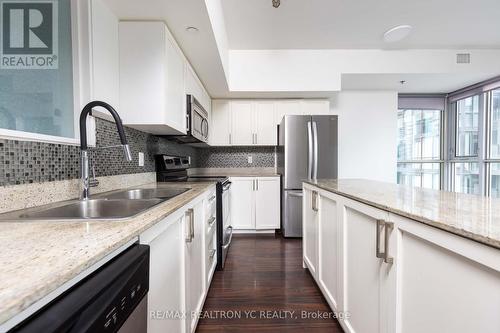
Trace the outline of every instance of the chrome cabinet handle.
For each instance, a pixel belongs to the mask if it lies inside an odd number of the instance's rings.
[[[389,240],[390,234],[392,231],[394,227],[394,223],[390,222],[385,222],[384,244],[384,262],[389,264],[393,264],[394,260],[394,258],[389,255]]]
[[[194,209],[189,209],[190,218],[191,228],[191,240],[194,239],[195,235],[194,228]]]
[[[189,222],[186,222],[186,235],[185,239],[186,243],[191,243],[192,241],[192,220],[190,215],[190,211],[188,209],[185,214],[185,218],[189,218]]]
[[[208,225],[211,227],[215,222],[216,221],[216,217],[214,217],[212,216],[208,221]]]
[[[229,144],[232,144],[232,136],[230,132],[229,135]]]
[[[256,186],[256,191],[259,191],[259,180],[257,179],[255,180]]]
[[[318,211],[317,200],[318,196],[318,192],[314,191],[312,193],[312,210],[316,212]]]
[[[385,256],[384,252],[381,252],[380,249],[380,234],[382,227],[383,229],[385,225],[385,221],[381,219],[377,219],[376,222],[376,257],[379,258],[384,258]]]
[[[212,196],[207,200],[210,202],[211,202],[217,197],[214,195]]]
[[[211,250],[209,255],[210,259],[213,259],[216,253],[216,251],[217,250],[213,249]]]

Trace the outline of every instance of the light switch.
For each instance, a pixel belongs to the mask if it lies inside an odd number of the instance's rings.
[[[248,164],[252,164],[253,163],[253,159],[252,155],[248,155]]]
[[[139,166],[142,166],[140,167],[144,166],[144,154],[143,152],[139,152],[138,155],[138,160]]]

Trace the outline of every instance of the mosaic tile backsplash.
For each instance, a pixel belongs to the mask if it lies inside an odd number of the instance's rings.
[[[198,163],[200,168],[249,168],[253,167],[258,168],[275,167],[275,147],[216,147],[214,148],[204,149],[200,150],[198,157]],[[248,163],[248,156],[252,156],[252,164]]]
[[[0,186],[72,179],[79,177],[79,161],[80,151],[78,146],[25,141],[7,140],[0,139]],[[166,139],[126,127],[126,135],[132,151],[133,161],[129,162],[125,161],[122,150],[118,148],[99,150],[90,149],[91,163],[95,169],[96,176],[106,176],[147,172],[155,172],[154,155],[160,153],[166,153],[176,155],[192,155],[194,166],[198,166],[196,157],[197,153],[195,148],[174,143]],[[120,143],[115,124],[106,120],[96,119],[96,143],[97,147],[116,145]],[[145,162],[144,167],[138,167],[138,152],[144,153]]]
[[[193,167],[204,168],[274,167],[275,160],[274,147],[230,147],[198,148],[177,144],[166,139],[130,128],[125,127],[126,135],[132,151],[133,161],[129,162],[124,160],[122,150],[118,148],[99,150],[90,150],[91,162],[95,169],[96,177],[148,172],[155,172],[154,154],[162,153],[192,157]],[[79,161],[80,151],[78,146],[0,139],[0,186],[73,179],[79,177]],[[96,141],[97,147],[101,147],[119,144],[119,138],[114,123],[101,119],[96,119]],[[138,167],[138,152],[144,152],[145,163],[143,167]],[[248,158],[251,154],[254,163],[248,164]]]

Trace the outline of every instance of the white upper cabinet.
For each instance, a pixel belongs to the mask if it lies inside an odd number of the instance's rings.
[[[254,128],[253,103],[249,101],[231,101],[231,116],[232,120],[231,131],[231,144],[233,145],[246,146],[254,144]]]
[[[230,139],[231,115],[231,111],[230,102],[226,100],[213,100],[212,106],[211,125],[209,129],[209,144],[213,146],[225,146],[230,145]]]
[[[277,145],[277,137],[278,127],[284,115],[321,115],[330,114],[330,104],[328,100],[269,100],[214,100],[212,107],[212,117],[211,126],[210,145],[217,146],[273,146]]]
[[[275,124],[278,125],[280,124],[283,117],[283,116],[288,115],[300,115],[302,114],[301,105],[301,101],[299,100],[279,100],[275,102]]]
[[[254,145],[263,145],[268,146],[277,144],[277,127],[274,121],[275,113],[275,103],[272,101],[256,101],[254,108],[254,126],[255,130]]]
[[[301,103],[301,110],[302,114],[309,115],[326,115],[331,114],[330,108],[330,104],[328,100],[302,100]]]
[[[164,28],[166,37],[167,37],[165,44],[166,64],[166,117],[165,121],[173,128],[182,132],[185,132],[186,126],[186,108],[185,85],[185,63],[183,55],[173,38],[165,27]]]
[[[185,90],[186,94],[193,95],[203,107],[210,115],[211,111],[211,99],[208,93],[199,79],[197,75],[189,63],[186,63],[185,70],[186,70],[185,77]]]
[[[163,22],[124,21],[119,24],[120,62],[120,97],[121,115],[125,124],[144,131],[155,134],[178,134],[186,132],[185,81],[185,58]]]

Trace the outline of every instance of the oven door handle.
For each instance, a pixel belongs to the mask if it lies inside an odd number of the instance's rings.
[[[229,230],[230,232],[229,240],[225,243],[227,244],[222,245],[222,249],[224,249],[224,250],[228,248],[229,247],[232,240],[233,232],[233,228],[234,227],[230,226],[225,230]]]
[[[226,182],[223,188],[223,192],[228,191],[232,184],[232,182],[228,181],[230,182]]]

